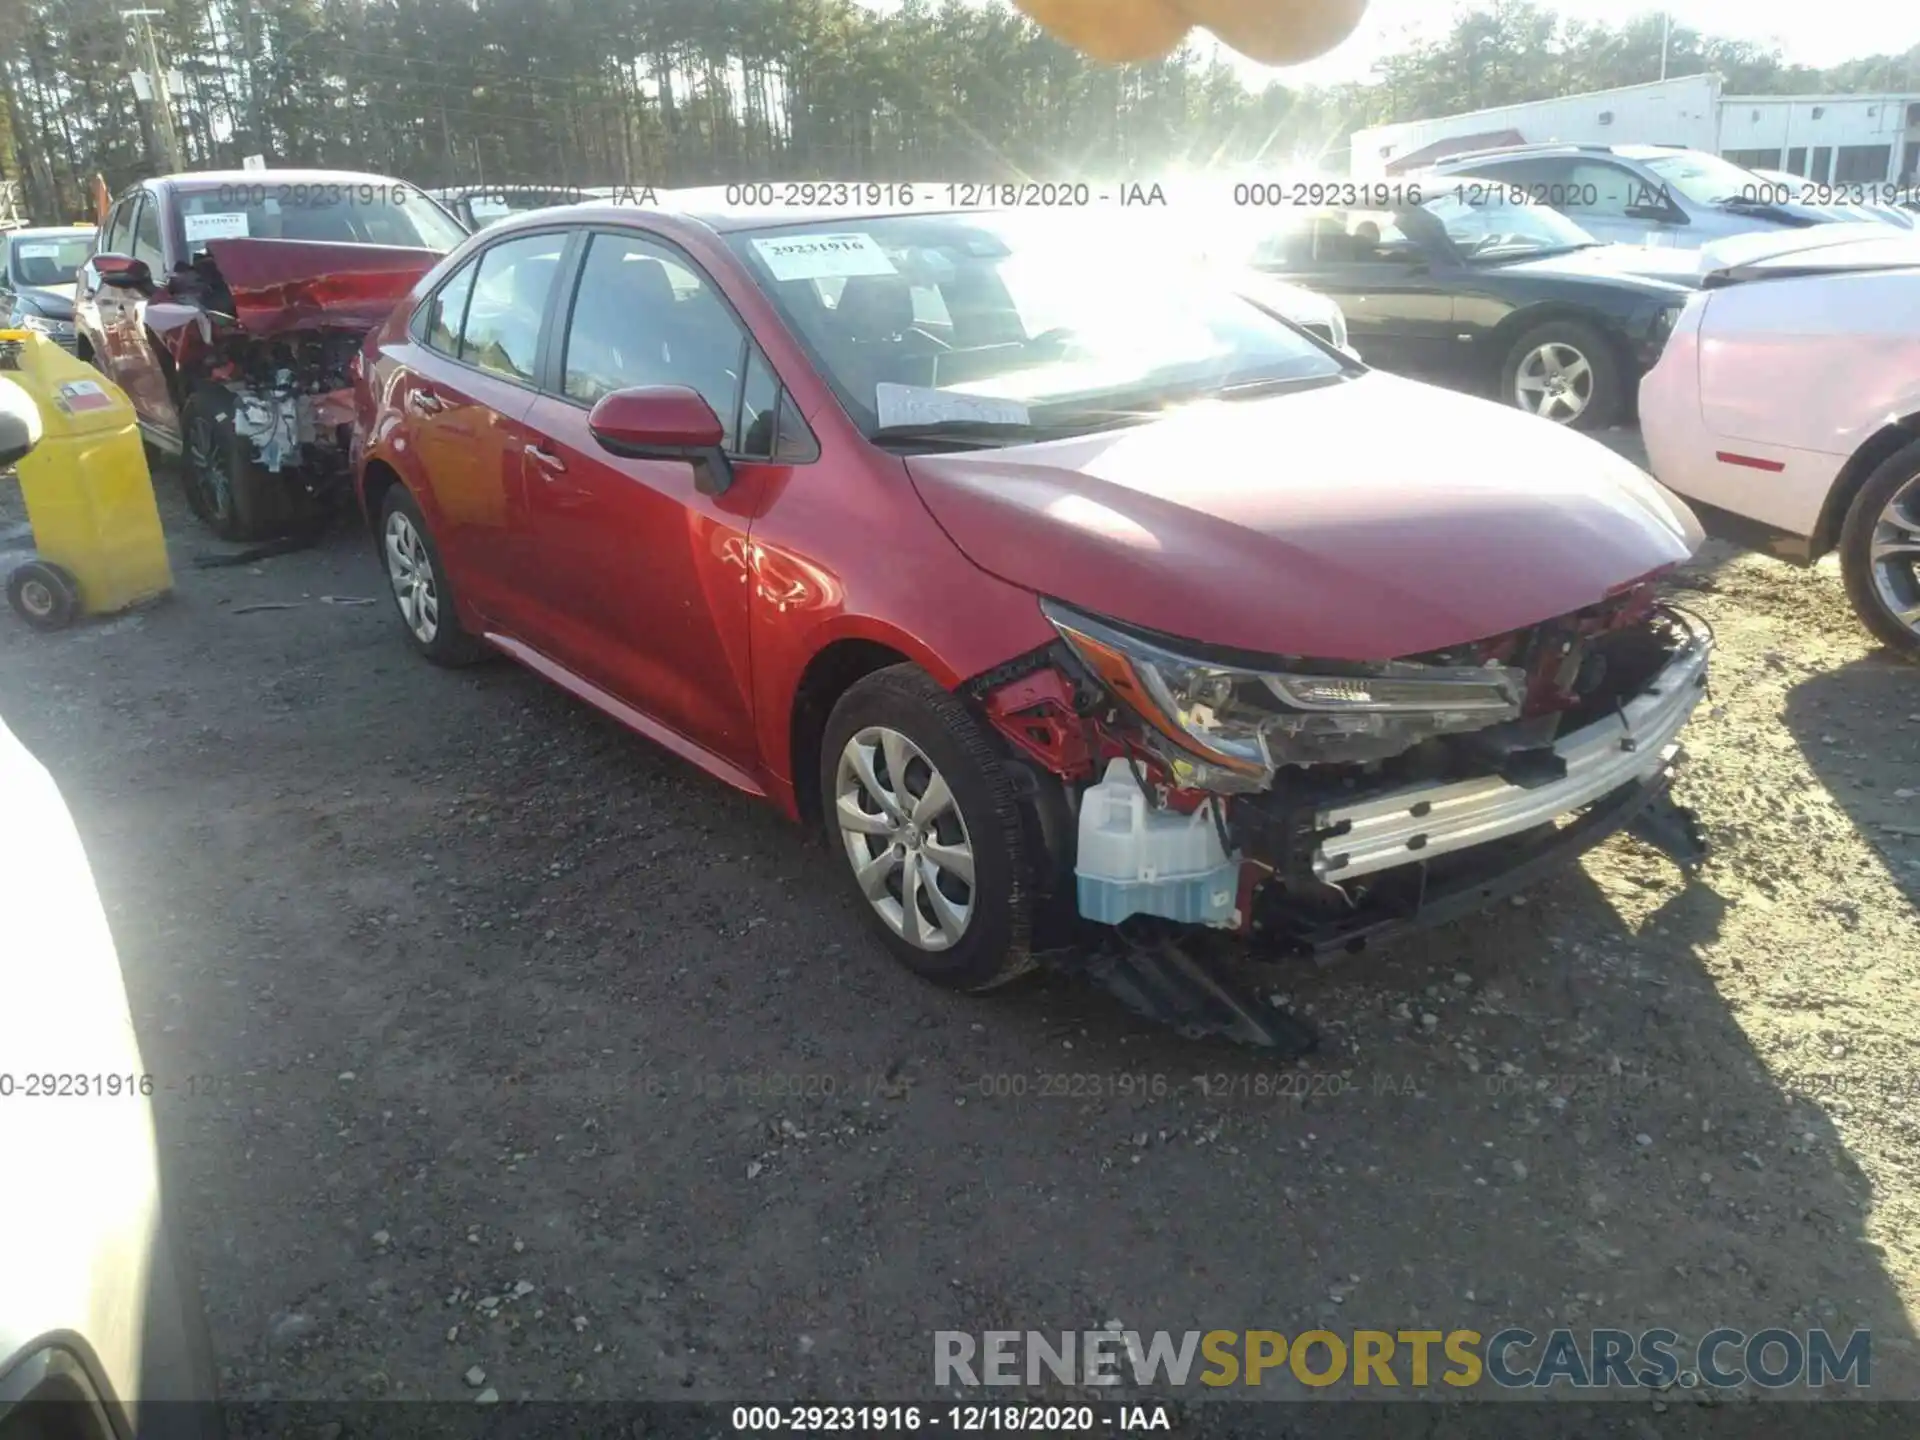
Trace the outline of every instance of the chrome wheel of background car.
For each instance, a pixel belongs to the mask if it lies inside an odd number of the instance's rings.
[[[1880,514],[1871,537],[1869,557],[1875,591],[1891,616],[1909,630],[1920,634],[1920,475],[1915,476],[1893,495]]]
[[[974,912],[974,856],[968,831],[948,784],[923,751],[899,731],[873,725],[856,732],[844,746],[837,766],[834,792],[835,817],[859,888],[888,927],[918,949],[942,952],[963,937]]]
[[[389,515],[385,528],[385,550],[390,579],[404,620],[415,637],[423,644],[431,645],[439,628],[438,599],[431,562],[420,534],[406,514],[397,511]]]
[[[1514,377],[1514,400],[1519,407],[1559,423],[1571,423],[1585,412],[1592,399],[1595,381],[1592,365],[1585,355],[1571,345],[1556,341],[1540,345],[1523,358]]]

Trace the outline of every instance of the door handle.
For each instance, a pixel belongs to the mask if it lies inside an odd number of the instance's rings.
[[[567,467],[563,459],[535,445],[530,444],[525,447],[526,455],[550,474],[554,475],[566,473]]]
[[[409,393],[408,407],[418,414],[425,415],[433,415],[444,411],[444,404],[433,392],[422,390],[414,390]]]

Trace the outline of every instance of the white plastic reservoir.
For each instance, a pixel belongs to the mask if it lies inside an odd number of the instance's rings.
[[[1102,781],[1082,796],[1076,865],[1079,910],[1089,919],[1115,925],[1136,913],[1225,928],[1236,926],[1240,865],[1222,846],[1212,800],[1190,816],[1153,806],[1124,759],[1113,759]]]

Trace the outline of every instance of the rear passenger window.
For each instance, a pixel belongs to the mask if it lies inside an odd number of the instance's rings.
[[[477,267],[470,262],[440,287],[423,308],[423,314],[416,330],[417,338],[429,347],[447,355],[458,357],[461,331]]]
[[[566,237],[561,233],[530,236],[497,244],[481,254],[463,328],[458,358],[481,369],[522,381],[533,379],[538,339]]]

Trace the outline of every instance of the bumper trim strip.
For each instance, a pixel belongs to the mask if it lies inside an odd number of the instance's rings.
[[[1340,831],[1316,848],[1312,865],[1317,877],[1338,882],[1458,851],[1514,835],[1582,809],[1627,784],[1646,778],[1663,768],[1668,751],[1698,705],[1706,685],[1712,640],[1697,623],[1675,616],[1687,637],[1680,650],[1646,690],[1624,705],[1622,711],[1564,737],[1553,747],[1568,767],[1565,778],[1533,789],[1514,786],[1497,777],[1414,786],[1321,812],[1316,820],[1322,832]]]

